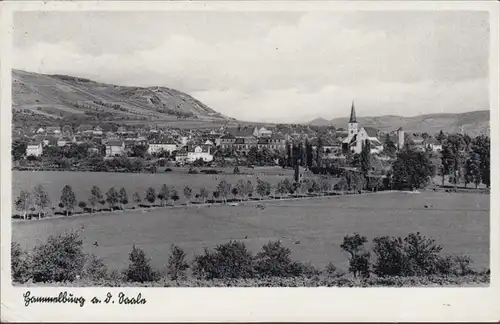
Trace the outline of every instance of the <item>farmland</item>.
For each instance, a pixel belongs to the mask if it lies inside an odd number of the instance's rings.
[[[372,194],[289,201],[268,201],[266,209],[256,208],[256,202],[250,202],[240,206],[182,207],[166,209],[157,209],[146,212],[136,210],[74,217],[37,220],[28,222],[12,222],[13,240],[25,247],[31,248],[51,235],[71,229],[80,231],[86,251],[96,254],[111,268],[121,268],[126,266],[133,243],[144,249],[151,258],[154,266],[163,268],[168,258],[170,246],[176,244],[185,250],[190,259],[205,248],[234,239],[243,241],[251,251],[256,252],[270,240],[282,240],[283,244],[292,250],[292,257],[296,260],[306,262],[322,267],[331,261],[340,268],[346,269],[347,259],[339,247],[344,235],[357,232],[368,237],[369,241],[378,235],[405,236],[409,233],[419,231],[423,235],[437,239],[437,243],[443,245],[445,254],[469,255],[474,262],[473,266],[478,269],[489,268],[489,195],[468,193],[424,192],[417,194],[398,192],[385,192]],[[100,246],[92,245],[97,240]],[[159,175],[151,175],[151,180]]]

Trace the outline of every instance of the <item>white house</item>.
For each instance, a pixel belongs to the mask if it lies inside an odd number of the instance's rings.
[[[159,141],[161,142],[150,142],[148,148],[147,152],[150,154],[154,154],[159,153],[163,151],[171,153],[176,150],[177,150],[177,144],[172,142],[165,142]]]
[[[176,156],[176,162],[192,163],[196,160],[201,159],[205,162],[210,162],[213,160],[213,156],[210,151],[210,147],[206,145],[200,145],[196,146],[188,146],[187,150],[181,150]]]
[[[273,132],[265,128],[266,127],[262,127],[259,129],[256,125],[253,132],[253,136],[260,138],[261,137],[270,137],[273,133]]]
[[[26,156],[34,156],[38,157],[38,156],[42,155],[43,151],[43,146],[41,142],[31,142],[33,143],[28,143],[26,150]]]
[[[111,140],[106,143],[106,156],[109,157],[119,156],[123,154],[125,150],[125,142],[121,140]]]

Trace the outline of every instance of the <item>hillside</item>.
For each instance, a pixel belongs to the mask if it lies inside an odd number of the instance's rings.
[[[43,119],[56,119],[77,116],[99,120],[111,120],[134,121],[139,120],[160,121],[188,120],[221,122],[233,119],[217,112],[186,93],[164,87],[133,87],[105,84],[82,78],[63,75],[47,75],[17,70],[13,70],[12,77],[12,100],[14,113],[17,117],[21,114],[29,115]]]
[[[373,117],[358,117],[357,120],[362,126],[368,126],[377,128],[385,132],[389,132],[397,129],[401,127],[408,132],[426,132],[433,135],[441,130],[445,132],[460,132],[462,125],[465,132],[471,135],[486,134],[489,129],[489,121],[490,115],[488,110],[482,111],[474,111],[465,113],[449,114],[429,114],[410,117],[406,117],[390,115]],[[332,125],[339,128],[347,128],[348,117],[344,118],[337,118],[328,122],[328,125]],[[314,119],[310,124],[317,125]]]

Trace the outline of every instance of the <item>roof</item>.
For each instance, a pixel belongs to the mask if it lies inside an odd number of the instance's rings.
[[[358,122],[356,120],[356,116],[354,102],[353,100],[351,108],[351,112],[350,116],[349,123],[354,123]]]
[[[106,143],[107,146],[121,146],[123,145],[123,141],[119,140],[111,140]]]
[[[245,144],[245,142],[244,138],[237,138],[234,143],[235,144]]]
[[[225,135],[220,138],[222,139],[233,139],[236,137],[232,134],[229,133],[225,134]]]
[[[376,128],[372,127],[363,127],[370,138],[371,137],[376,137],[378,136],[378,132],[379,132]]]
[[[29,146],[40,146],[41,144],[41,142],[30,142],[26,145]]]
[[[258,144],[265,145],[267,145],[269,142],[267,138],[261,138],[259,139],[258,140]]]
[[[187,150],[189,151],[187,152],[194,152],[197,147],[200,147],[202,149],[202,153],[210,153],[210,147],[207,145],[189,145]]]

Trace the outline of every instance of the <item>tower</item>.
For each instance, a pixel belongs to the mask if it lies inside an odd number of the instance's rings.
[[[348,137],[351,138],[358,133],[358,123],[357,123],[355,110],[354,101],[352,102],[350,118],[348,124]]]
[[[402,127],[400,127],[397,131],[398,142],[397,145],[397,149],[400,150],[404,147],[404,131]]]

